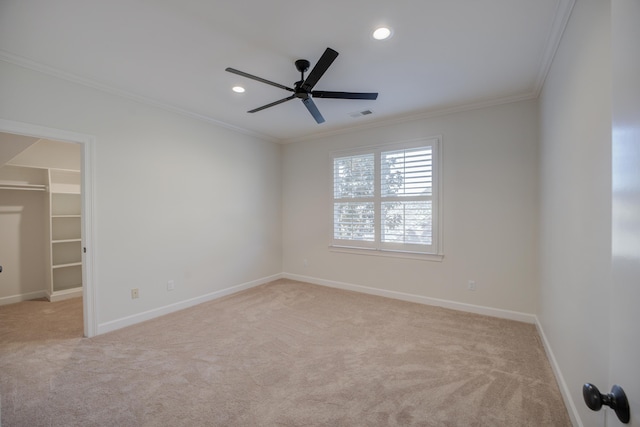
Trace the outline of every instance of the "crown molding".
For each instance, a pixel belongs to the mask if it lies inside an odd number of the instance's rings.
[[[528,93],[467,104],[435,109],[420,113],[397,117],[339,129],[298,137],[281,140],[281,143],[286,144],[324,138],[338,135],[413,121],[417,121],[440,116],[504,104],[538,98],[541,92],[559,46],[576,0],[558,0],[553,22],[546,43],[546,48],[541,61],[532,91]]]
[[[506,104],[534,99],[538,98],[538,93],[534,91],[528,93],[506,97],[496,98],[473,103],[469,103],[433,109],[417,113],[413,113],[388,119],[383,119],[370,122],[360,125],[347,127],[300,137],[281,140],[281,144],[287,144],[324,138],[377,128],[390,126],[404,123],[423,120],[441,116],[501,105]]]
[[[482,108],[537,98],[541,92],[568,22],[576,0],[558,0],[553,22],[546,43],[546,48],[541,61],[532,91],[528,93],[465,104],[451,106],[385,119],[378,120],[358,125],[351,125],[333,130],[309,134],[304,136],[288,138],[279,138],[257,132],[221,121],[217,119],[131,92],[118,89],[106,84],[70,73],[0,49],[0,60],[16,65],[101,91],[195,119],[269,142],[286,144],[318,139],[365,130],[425,119]]]
[[[270,142],[281,142],[276,138],[240,127],[197,113],[144,96],[127,91],[115,88],[109,85],[93,80],[82,77],[75,74],[42,64],[38,62],[22,56],[0,49],[0,60],[24,68],[28,69],[98,90],[102,92],[117,96],[155,107],[205,122],[243,134],[264,140]]]
[[[534,85],[536,97],[540,95],[545,81],[554,59],[575,4],[575,0],[558,0],[553,22],[546,43],[546,48],[541,61],[537,77]]]

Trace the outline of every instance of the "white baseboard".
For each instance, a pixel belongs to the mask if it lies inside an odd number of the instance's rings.
[[[282,273],[283,278],[336,288],[380,296],[428,305],[438,306],[455,310],[518,321],[532,324],[536,323],[536,315],[519,312],[476,305],[441,299],[387,290],[328,280],[312,277],[288,273]]]
[[[174,312],[225,296],[282,278],[282,273],[274,275],[237,285],[197,297],[175,303],[129,316],[99,324],[97,328],[97,335],[109,332],[139,323],[148,320]]]
[[[129,326],[225,296],[261,285],[282,278],[341,289],[396,299],[411,302],[442,307],[450,309],[535,324],[542,341],[546,353],[557,381],[571,420],[575,427],[584,427],[566,383],[537,316],[531,314],[434,298],[340,282],[289,273],[281,273],[213,292],[194,298],[144,312],[107,322],[98,325],[96,336],[105,333]],[[0,298],[0,305],[47,296],[45,292],[41,291],[17,296]]]
[[[82,297],[83,288],[79,287],[80,288],[76,288],[60,291],[56,291],[51,294],[47,293],[47,297],[50,302],[56,302],[72,298]]]
[[[47,292],[43,290],[42,291],[38,291],[21,294],[10,296],[0,298],[0,306],[5,305],[16,303],[29,300],[40,298],[47,298]]]
[[[541,324],[536,315],[535,322],[536,326],[548,359],[550,363],[557,382],[566,407],[573,426],[579,427],[583,427],[583,424],[574,401],[571,396],[570,390],[563,376],[545,333]]]

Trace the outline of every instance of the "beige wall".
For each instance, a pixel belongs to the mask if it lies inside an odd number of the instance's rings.
[[[537,287],[537,206],[538,136],[537,101],[532,100],[420,120],[285,145],[283,160],[284,234],[283,271],[287,273],[308,278],[364,286],[377,289],[531,314],[536,311]],[[331,252],[331,175],[330,152],[334,150],[387,143],[441,134],[443,143],[443,262],[408,260]],[[467,280],[476,280],[477,290],[473,292],[467,290]]]
[[[0,304],[17,302],[22,299],[43,297],[47,282],[46,277],[47,270],[46,249],[48,242],[45,225],[45,213],[47,193],[38,191],[0,190],[0,263],[3,267],[3,271],[0,275]]]
[[[0,118],[94,136],[94,248],[96,287],[98,329],[120,319],[135,319],[137,315],[188,301],[237,285],[281,273],[281,203],[280,146],[203,122],[0,61]],[[141,298],[134,300],[130,297],[132,288],[139,288]],[[175,291],[167,292],[167,280],[175,280]]]
[[[538,317],[565,382],[565,390],[572,401],[571,412],[577,411],[585,426],[604,426],[604,411],[597,413],[590,411],[582,401],[581,389],[584,382],[592,382],[608,390],[608,361],[609,309],[608,294],[610,279],[611,235],[610,227],[611,193],[611,117],[610,4],[606,0],[577,1],[544,87],[540,102],[541,113],[540,226],[541,234],[540,257],[541,287]]]

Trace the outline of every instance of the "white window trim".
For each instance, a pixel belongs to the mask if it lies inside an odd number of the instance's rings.
[[[384,248],[367,247],[361,246],[356,247],[347,245],[335,244],[333,236],[334,230],[333,219],[331,221],[331,242],[328,249],[332,252],[371,256],[376,256],[433,261],[442,261],[444,257],[443,246],[443,196],[442,191],[443,185],[442,168],[443,158],[442,135],[413,139],[378,145],[358,147],[351,149],[330,151],[330,185],[331,189],[329,205],[331,218],[333,218],[333,206],[334,199],[333,192],[333,166],[334,158],[360,154],[405,148],[409,149],[432,144],[435,155],[433,165],[436,184],[433,188],[434,193],[433,199],[437,201],[433,214],[434,218],[433,243],[434,253],[415,252],[404,250],[392,250]]]

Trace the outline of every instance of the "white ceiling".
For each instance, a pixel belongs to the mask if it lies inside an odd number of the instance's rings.
[[[575,0],[328,0],[317,2],[295,0],[0,0],[0,59],[54,74],[282,142],[378,123],[523,99],[537,96]],[[252,114],[245,112],[291,94],[281,89],[225,72],[229,66],[290,87],[300,78],[294,66],[295,59],[309,59],[312,68],[327,46],[341,53],[314,89],[380,93],[377,101],[315,99],[315,103],[327,121],[318,125],[298,99]],[[381,23],[393,27],[394,37],[383,42],[373,40],[370,33]],[[348,113],[371,109],[372,115],[353,118]],[[231,91],[231,87],[241,83],[247,91],[240,95]]]

